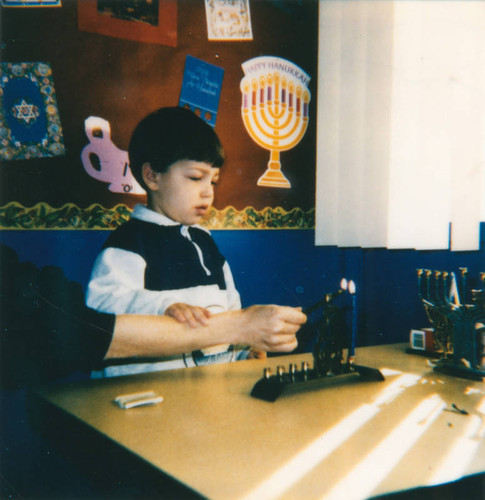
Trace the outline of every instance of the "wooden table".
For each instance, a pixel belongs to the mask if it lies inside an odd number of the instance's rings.
[[[252,398],[249,393],[265,368],[311,360],[311,355],[297,355],[83,382],[66,385],[52,385],[33,391],[27,400],[32,421],[37,428],[63,445],[68,454],[84,456],[87,467],[96,461],[111,468],[105,479],[122,485],[132,470],[132,483],[146,484],[159,479],[180,485],[179,492],[215,499],[360,499],[392,492],[442,483],[485,471],[485,384],[434,373],[426,358],[405,353],[405,344],[361,348],[357,350],[357,363],[382,370],[386,380],[382,382],[352,381],[332,384],[321,389],[285,394],[273,403]],[[165,398],[159,405],[122,410],[112,402],[119,394],[153,390]],[[461,414],[453,406],[469,414]]]

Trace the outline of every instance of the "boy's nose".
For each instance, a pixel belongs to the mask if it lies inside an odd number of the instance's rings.
[[[204,184],[202,191],[202,193],[201,193],[203,197],[212,197],[214,193],[214,188],[212,184],[212,183],[208,184]]]

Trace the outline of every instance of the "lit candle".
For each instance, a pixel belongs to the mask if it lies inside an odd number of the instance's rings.
[[[355,349],[357,332],[357,316],[356,293],[356,287],[355,283],[351,280],[348,284],[348,291],[352,297],[352,328],[351,343],[349,349],[349,362],[352,366],[354,362],[355,353]]]

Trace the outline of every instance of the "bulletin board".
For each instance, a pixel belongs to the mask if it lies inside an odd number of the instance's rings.
[[[120,158],[126,153],[133,128],[145,116],[159,107],[179,105],[187,58],[194,58],[223,70],[216,120],[213,125],[225,149],[226,159],[216,191],[214,205],[202,224],[211,229],[306,229],[314,227],[318,0],[295,2],[288,0],[241,0],[247,7],[244,29],[226,30],[209,26],[207,17],[219,8],[218,19],[234,19],[234,3],[226,0],[199,2],[188,0],[160,2],[164,21],[152,24],[160,36],[157,40],[144,40],[126,24],[93,10],[95,2],[66,0],[57,9],[31,8],[4,8],[2,12],[2,62],[12,64],[43,64],[50,69],[50,90],[58,123],[59,141],[52,154],[11,157],[4,154],[0,160],[0,229],[114,229],[128,219],[134,206],[146,200],[145,194],[122,183],[120,189],[110,188],[112,183],[89,173],[83,164],[83,152],[90,143],[87,119],[96,118]],[[241,86],[247,75],[248,62],[261,58],[288,62],[309,77],[305,83],[309,100],[300,99],[301,113],[305,110],[307,121],[304,134],[294,146],[279,153],[280,168],[291,187],[258,185],[258,181],[267,169],[273,153],[249,134],[244,118],[244,93]],[[118,32],[104,33],[105,26],[118,25]],[[92,155],[92,170],[103,170]],[[88,7],[94,20],[82,14]],[[4,141],[6,127],[2,127],[0,141]],[[226,39],[217,39],[217,33],[222,33]],[[296,107],[296,92],[293,98]]]

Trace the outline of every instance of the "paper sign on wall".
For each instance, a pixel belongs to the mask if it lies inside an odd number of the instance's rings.
[[[208,40],[223,40],[227,41],[246,40],[253,40],[249,4],[249,0],[205,0],[205,4],[208,36]]]
[[[224,71],[222,68],[211,64],[188,55],[186,59],[184,74],[179,104],[182,107],[186,107],[190,109],[212,126],[215,126],[218,109]]]
[[[118,148],[111,140],[111,128],[109,122],[99,117],[91,116],[85,120],[85,132],[90,142],[83,149],[81,153],[81,158],[84,169],[90,176],[102,182],[109,183],[109,190],[114,193],[137,194],[144,194],[145,192],[133,176],[129,166],[129,158],[127,152]]]
[[[292,62],[282,58],[270,56],[260,56],[244,62],[242,66],[245,75],[240,84],[242,95],[242,117],[245,128],[254,142],[270,152],[270,158],[265,172],[259,179],[256,185],[277,188],[290,188],[291,184],[281,170],[280,153],[294,148],[302,139],[308,127],[310,94],[308,87],[310,77],[300,68]]]

